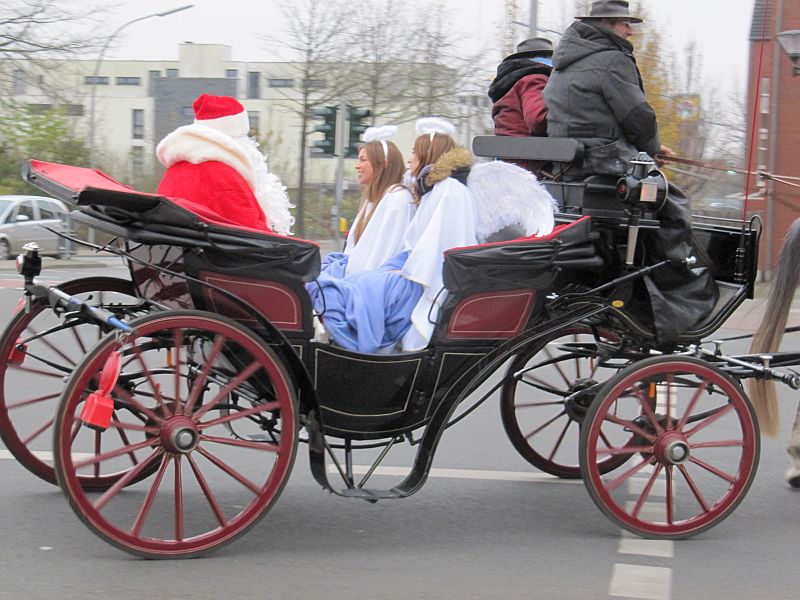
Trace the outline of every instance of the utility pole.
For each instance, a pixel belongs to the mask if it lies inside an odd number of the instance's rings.
[[[529,38],[537,37],[537,28],[538,6],[538,0],[530,0],[530,7],[529,30]]]
[[[335,178],[335,203],[332,212],[332,221],[334,232],[334,239],[337,243],[337,249],[341,240],[341,234],[339,230],[339,221],[341,214],[341,208],[343,196],[343,178],[345,147],[345,131],[348,106],[346,99],[340,102],[337,118],[335,149],[335,155],[337,160]]]

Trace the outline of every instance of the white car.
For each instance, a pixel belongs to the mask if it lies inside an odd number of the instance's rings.
[[[29,242],[37,242],[43,255],[63,257],[66,241],[51,230],[63,231],[65,219],[69,211],[61,201],[46,197],[19,195],[1,195],[0,200],[0,260],[8,260],[20,253],[23,245]]]

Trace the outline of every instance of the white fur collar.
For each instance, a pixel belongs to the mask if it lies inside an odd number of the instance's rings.
[[[201,124],[192,124],[180,127],[165,137],[156,147],[156,154],[160,162],[167,168],[178,162],[185,161],[195,164],[211,161],[216,161],[227,165],[236,170],[247,182],[251,189],[255,187],[255,176],[252,164],[244,150],[229,136]]]

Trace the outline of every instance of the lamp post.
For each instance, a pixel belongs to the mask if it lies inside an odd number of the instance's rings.
[[[150,14],[127,21],[117,28],[107,39],[100,52],[96,61],[93,76],[90,103],[89,161],[91,167],[95,167],[95,158],[96,152],[95,141],[96,119],[96,92],[99,73],[104,56],[111,43],[120,33],[125,28],[137,22],[154,17],[162,17],[194,7],[190,4],[165,11]]]

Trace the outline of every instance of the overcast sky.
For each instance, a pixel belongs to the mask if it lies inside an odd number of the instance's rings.
[[[275,58],[257,37],[280,26],[280,11],[273,0],[129,0],[123,1],[101,0],[113,8],[106,21],[109,32],[131,19],[193,2],[194,8],[162,18],[154,18],[126,27],[107,54],[107,58],[156,59],[177,59],[177,45],[185,41],[226,44],[232,47],[234,60],[269,60]],[[689,40],[695,40],[700,47],[709,84],[721,90],[742,91],[745,79],[749,29],[755,0],[639,0],[663,26],[665,37],[673,43],[674,52],[680,52]],[[465,44],[481,47],[500,47],[493,41],[502,31],[504,0],[437,0],[453,8],[453,18],[464,35]],[[572,3],[559,0],[539,0],[539,27],[560,31],[573,19]],[[531,0],[516,0],[521,9],[520,19],[527,21],[527,9]],[[518,26],[518,40],[528,37],[526,28]],[[370,0],[360,0],[360,10],[369,10]],[[543,35],[556,39],[554,35],[544,31]],[[412,3],[424,0],[405,0]]]

